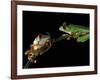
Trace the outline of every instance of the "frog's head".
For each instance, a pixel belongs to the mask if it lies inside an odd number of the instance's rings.
[[[33,44],[35,48],[36,46],[36,49],[39,49],[45,45],[45,43],[51,39],[49,35],[40,34],[34,39]]]
[[[63,26],[60,26],[59,30],[64,32],[70,34],[71,30],[71,29],[65,22],[61,25]]]
[[[73,33],[72,32],[70,27],[68,26],[65,27],[65,32],[69,34]]]

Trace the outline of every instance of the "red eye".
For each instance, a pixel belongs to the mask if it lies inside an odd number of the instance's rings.
[[[33,55],[31,54],[27,55],[30,57]]]

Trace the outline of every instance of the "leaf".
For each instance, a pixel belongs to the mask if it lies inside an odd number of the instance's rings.
[[[89,34],[87,34],[83,36],[77,38],[77,42],[84,42],[88,40],[89,38]]]

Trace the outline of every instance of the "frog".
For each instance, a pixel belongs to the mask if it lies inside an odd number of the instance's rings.
[[[67,24],[68,23],[64,22],[63,23],[59,28],[59,30],[67,34],[62,35],[65,36],[67,40],[71,40],[69,39],[72,38],[76,39],[77,42],[84,42],[88,40],[89,38],[89,27],[86,27],[81,25],[71,24]]]
[[[30,45],[30,49],[29,49],[25,52],[26,53],[24,54],[28,56],[28,60],[33,63],[37,63],[37,57],[41,55],[50,49],[52,44],[51,43],[51,39],[50,35],[38,34],[36,38],[34,39],[32,44]]]

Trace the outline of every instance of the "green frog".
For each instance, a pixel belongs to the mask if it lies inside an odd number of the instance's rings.
[[[77,42],[84,42],[88,40],[89,38],[89,28],[84,26],[72,24],[67,25],[65,21],[62,25],[63,26],[60,26],[59,30],[64,32],[68,34],[66,34],[62,35],[67,37],[67,41],[68,40],[71,38],[75,38]]]

